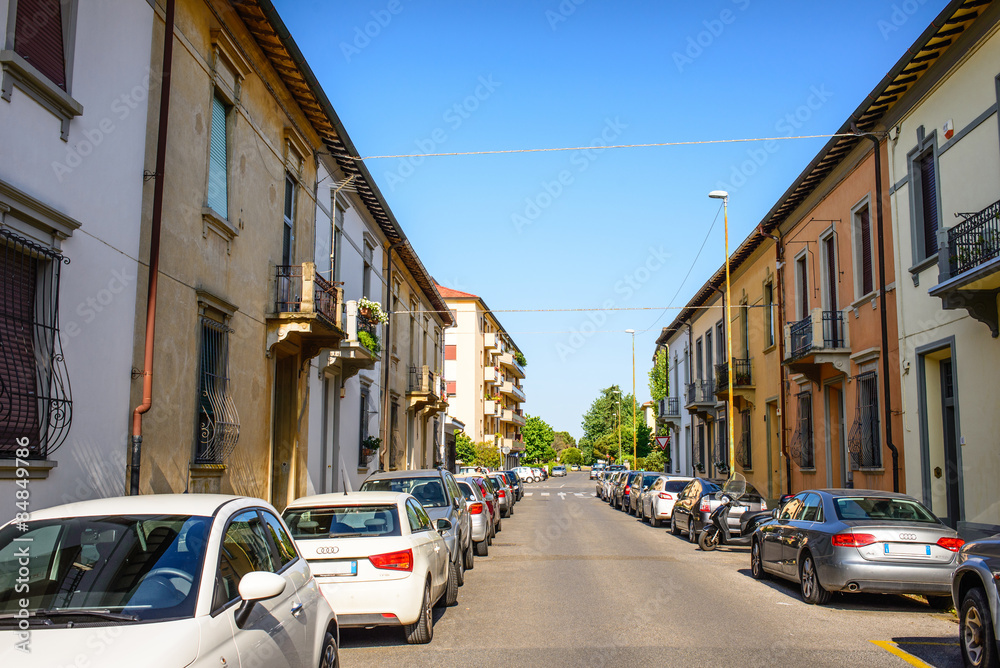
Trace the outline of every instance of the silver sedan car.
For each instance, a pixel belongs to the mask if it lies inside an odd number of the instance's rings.
[[[825,604],[833,592],[903,593],[925,595],[933,608],[950,607],[951,578],[963,540],[917,500],[906,495],[872,490],[824,489],[807,490],[796,495],[770,520],[756,529],[751,548],[751,573],[757,580],[772,575],[799,582],[803,601],[813,604]]]

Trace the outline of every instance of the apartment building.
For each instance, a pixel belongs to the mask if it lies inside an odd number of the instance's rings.
[[[445,375],[451,408],[450,414],[465,424],[465,433],[475,442],[495,443],[503,455],[505,466],[516,466],[524,447],[521,432],[526,420],[521,406],[526,398],[522,384],[525,374],[525,360],[523,354],[481,297],[473,294],[438,286],[456,321],[445,333]]]
[[[93,4],[0,0],[0,23],[5,29],[0,55],[0,215],[0,451],[0,489],[4,490],[3,515],[12,518],[17,511],[16,458],[31,478],[30,509],[126,493],[124,461],[128,448],[130,371],[144,193],[153,187],[143,181],[148,96],[160,83],[147,69],[153,42],[154,9],[147,3]]]

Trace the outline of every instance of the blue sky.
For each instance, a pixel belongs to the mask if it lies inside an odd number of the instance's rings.
[[[839,0],[833,3],[748,0],[676,2],[574,0],[500,3],[454,2],[275,0],[275,4],[363,156],[647,143],[834,133],[944,6],[944,0]],[[428,270],[445,286],[478,294],[495,310],[593,308],[591,312],[497,313],[528,359],[526,411],[579,438],[581,417],[603,386],[632,383],[631,338],[624,330],[635,329],[636,385],[640,401],[649,397],[646,379],[657,334],[678,312],[661,307],[682,306],[724,260],[722,216],[708,234],[720,206],[706,194],[719,187],[730,191],[730,246],[737,247],[827,140],[784,140],[769,154],[760,143],[375,160],[366,164]]]

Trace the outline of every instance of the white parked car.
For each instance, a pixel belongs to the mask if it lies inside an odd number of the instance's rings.
[[[521,466],[523,467],[515,467],[513,470],[523,482],[538,482],[540,479],[533,468]]]
[[[653,527],[659,527],[665,521],[670,521],[673,508],[679,494],[693,478],[680,476],[662,475],[645,491],[641,495],[639,500],[641,505],[641,518],[650,522]]]
[[[330,668],[338,664],[338,621],[274,508],[258,499],[219,495],[179,494],[106,498],[33,511],[28,522],[11,522],[0,528],[0,665],[26,668],[76,665],[155,668],[240,666],[252,663],[278,668]]]
[[[439,519],[435,525],[417,500],[411,494],[396,492],[352,492],[343,494],[326,494],[300,498],[289,505],[283,515],[301,552],[310,563],[323,594],[336,608],[341,627],[403,626],[408,643],[428,643],[433,637],[433,605],[456,605],[458,595],[458,566],[449,557],[448,547],[441,533],[450,528],[448,519]]]

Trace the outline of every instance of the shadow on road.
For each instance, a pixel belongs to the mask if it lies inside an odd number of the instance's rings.
[[[341,630],[341,648],[362,648],[408,646],[402,627],[396,626],[386,626],[369,629],[361,628],[349,628]],[[433,608],[433,615],[434,623],[437,624],[446,613],[446,609],[438,608]]]
[[[963,662],[959,642],[957,626],[955,636],[931,637],[903,637],[893,638],[892,642],[896,644],[898,648],[933,666],[941,667],[952,666],[962,666]]]

